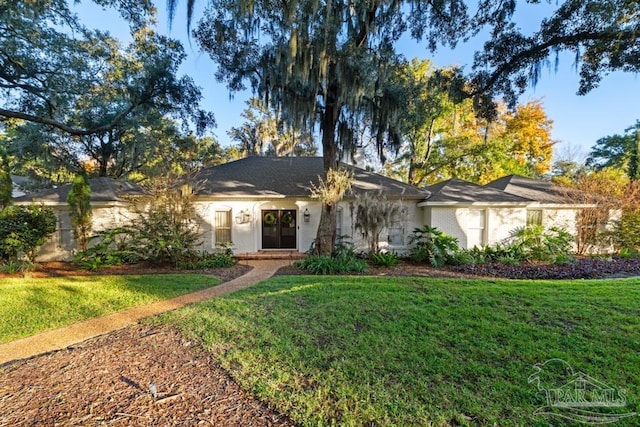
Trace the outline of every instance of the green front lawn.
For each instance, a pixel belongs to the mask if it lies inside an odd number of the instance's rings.
[[[165,315],[161,320],[176,324],[188,334],[197,336],[241,385],[303,425],[505,425],[561,425],[563,418],[533,417],[535,409],[545,405],[544,395],[528,382],[534,364],[554,358],[566,360],[572,367],[612,386],[627,389],[627,405],[622,412],[640,412],[640,280],[554,281],[451,280],[423,278],[337,277],[288,276],[274,278],[258,286]],[[615,425],[639,425],[640,418],[635,418]]]
[[[110,276],[91,276],[38,279],[20,278],[0,279],[0,343],[6,342],[47,330],[71,324],[78,321],[107,314],[135,306],[170,298],[216,285],[220,281],[212,276],[194,275],[166,274],[168,275]]]

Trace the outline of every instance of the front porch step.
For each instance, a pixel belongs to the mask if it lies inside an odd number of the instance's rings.
[[[249,252],[241,253],[237,253],[234,255],[236,259],[241,260],[297,260],[306,257],[306,254],[298,251],[258,251],[260,252],[248,253]]]

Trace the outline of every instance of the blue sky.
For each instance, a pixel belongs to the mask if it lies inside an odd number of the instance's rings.
[[[598,87],[585,96],[577,96],[578,76],[572,55],[568,54],[561,56],[558,70],[545,70],[536,87],[530,89],[519,98],[522,103],[540,98],[548,117],[553,121],[552,137],[557,142],[555,153],[565,157],[570,148],[573,153],[585,156],[599,138],[622,132],[640,118],[638,104],[640,97],[640,76],[627,73],[614,73],[604,77]],[[186,36],[185,10],[186,0],[179,1],[175,20],[169,33],[166,15],[165,1],[156,1],[158,12],[157,31],[182,41],[188,56],[180,72],[191,76],[202,89],[205,108],[214,112],[218,126],[214,133],[223,145],[228,145],[227,130],[242,123],[240,115],[246,106],[245,101],[250,97],[250,93],[236,93],[231,97],[224,84],[217,82],[214,77],[215,65],[207,55],[199,52],[196,42],[193,38],[190,46]],[[404,43],[398,48],[407,58],[429,59],[438,66],[459,65],[470,71],[474,51],[482,45],[471,42],[452,50],[442,49],[433,54],[427,50],[424,44]],[[128,39],[128,26],[115,12],[101,9],[88,1],[74,8],[87,26],[109,31],[114,36],[122,40]],[[538,23],[538,19],[531,19],[531,11],[539,15],[544,9],[538,8],[516,15],[519,25],[526,29],[530,22]],[[201,10],[206,4],[206,0],[198,0],[196,4],[195,18],[202,16]]]

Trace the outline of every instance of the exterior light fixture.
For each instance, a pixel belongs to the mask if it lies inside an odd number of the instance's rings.
[[[250,215],[248,211],[249,210],[241,210],[235,217],[236,224],[241,224],[248,223],[250,220]]]
[[[304,213],[303,214],[303,218],[305,223],[311,222],[310,221],[310,217],[311,217],[310,213],[308,209],[305,209]]]

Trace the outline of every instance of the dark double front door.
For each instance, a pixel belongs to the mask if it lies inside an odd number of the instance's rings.
[[[296,238],[297,222],[296,218],[297,214],[296,210],[262,210],[262,216],[261,220],[262,226],[262,249],[295,249],[297,245]]]

